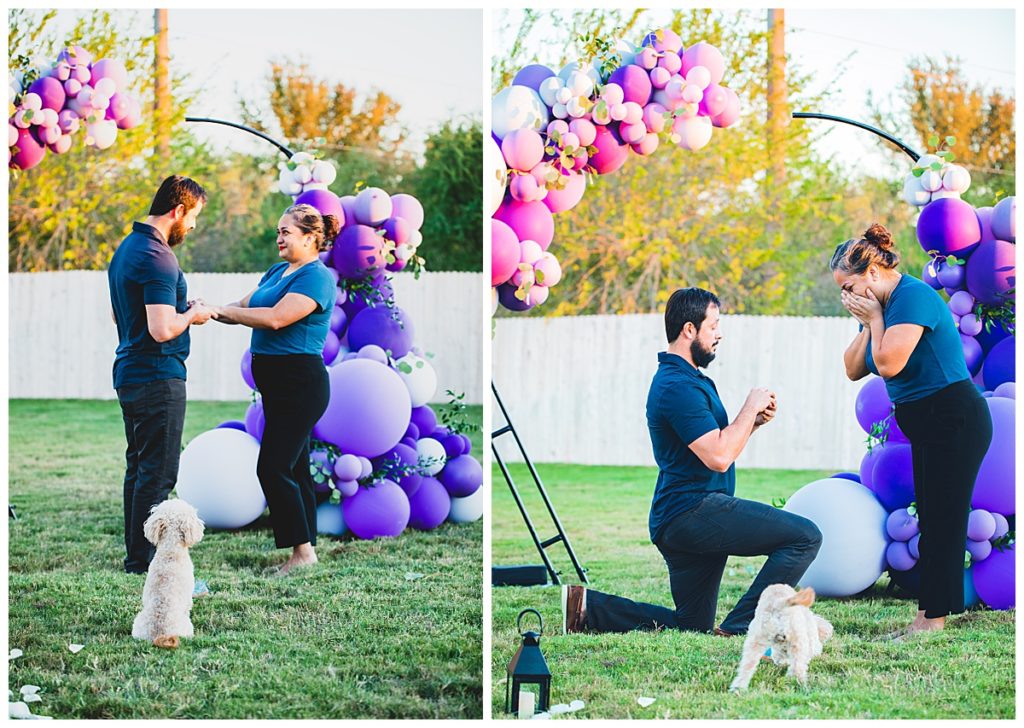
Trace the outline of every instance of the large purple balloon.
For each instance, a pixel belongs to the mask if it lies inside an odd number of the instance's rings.
[[[649,74],[642,68],[636,65],[628,64],[620,67],[614,71],[608,79],[608,83],[615,83],[622,87],[624,102],[634,102],[642,106],[646,105],[650,99],[652,86]]]
[[[1011,545],[1002,549],[994,549],[987,559],[978,563],[973,567],[974,577],[974,585],[980,599],[991,608],[997,610],[1005,610],[1015,607],[1015,545]]]
[[[350,349],[357,351],[368,344],[374,344],[389,352],[392,358],[397,359],[406,355],[412,347],[414,336],[414,330],[410,317],[400,308],[389,308],[385,306],[375,306],[361,311],[352,319],[347,332]]]
[[[984,355],[980,344],[972,337],[959,334],[966,365],[972,377],[980,371]]]
[[[961,258],[969,254],[981,242],[981,226],[973,207],[963,200],[954,198],[942,198],[931,202],[923,208],[919,216],[917,226],[917,236],[920,244],[926,252],[934,250],[943,255],[955,254]]]
[[[343,277],[351,279],[361,279],[376,273],[385,267],[386,261],[382,252],[383,238],[372,227],[357,224],[344,227],[333,246],[333,265]]]
[[[418,431],[416,440],[422,437],[428,437],[433,433],[437,426],[437,417],[431,406],[425,405],[424,406],[413,408],[411,414],[411,423],[416,425]]]
[[[532,240],[538,243],[544,251],[548,248],[553,238],[554,230],[554,223],[552,213],[541,201],[522,202],[507,196],[493,217],[507,224],[515,234],[519,241]]]
[[[341,346],[340,341],[336,333],[329,329],[327,335],[322,353],[322,357],[326,365],[331,364],[337,356]]]
[[[892,404],[887,393],[884,380],[880,377],[873,377],[859,390],[855,404],[855,414],[859,424],[866,433],[870,432],[873,423],[882,421],[891,414]]]
[[[62,112],[66,98],[65,90],[62,83],[56,78],[49,76],[44,76],[35,80],[30,86],[28,92],[38,94],[42,101],[42,108],[45,109],[49,108],[57,112]]]
[[[361,539],[371,539],[381,537],[394,537],[399,535],[409,523],[410,515],[410,505],[408,497],[397,484],[388,480],[383,480],[368,488],[361,488],[352,496],[345,499],[342,503],[343,513],[345,522],[353,533]]]
[[[1016,286],[1015,267],[1015,245],[1002,240],[990,240],[980,244],[967,261],[966,268],[966,280],[967,290],[980,302],[991,305],[998,305],[1011,298],[1009,291]]]
[[[408,390],[400,376],[388,366],[369,359],[356,358],[337,364],[329,369],[331,395],[326,412],[313,428],[313,437],[336,445],[344,452],[368,457],[375,457],[386,452],[399,443],[410,421],[411,402]]]
[[[1015,380],[1015,336],[1011,335],[995,344],[989,352],[984,362],[982,373],[985,389],[994,390],[1003,383]]]
[[[433,477],[423,477],[419,487],[409,499],[411,511],[409,526],[419,530],[432,530],[444,522],[450,512],[451,499],[444,486]]]
[[[859,470],[860,480],[861,484],[872,490],[872,476],[874,467],[885,448],[884,444],[872,448],[870,452],[865,453],[862,459]]]
[[[242,377],[247,386],[254,390],[258,390],[252,372],[252,355],[250,349],[247,348],[243,354],[240,365]]]
[[[623,142],[605,126],[597,125],[596,130],[596,136],[592,145],[597,151],[589,156],[588,164],[599,175],[609,174],[621,168],[627,159],[629,152],[629,146]]]
[[[982,346],[983,350],[987,355],[996,344],[1011,335],[1000,321],[992,321],[991,325],[987,327],[983,326],[982,331],[975,337]]]
[[[914,499],[914,484],[911,445],[894,444],[885,448],[873,466],[870,488],[888,512],[908,506]]]
[[[474,494],[481,487],[483,478],[482,467],[476,459],[469,455],[461,455],[447,461],[439,476],[441,481],[452,497],[463,497]]]
[[[340,226],[345,222],[345,218],[341,203],[337,195],[329,190],[317,189],[302,192],[295,200],[295,204],[307,204],[312,206],[318,210],[322,215],[334,215],[338,220]]]
[[[257,440],[261,441],[265,428],[266,422],[261,399],[256,399],[247,409],[244,419],[246,431]]]
[[[993,434],[991,444],[981,465],[975,484],[971,502],[972,507],[1006,515],[1015,514],[1015,439],[1014,400],[998,397],[985,399],[992,419]]]
[[[539,92],[541,83],[545,80],[556,75],[554,71],[547,67],[539,64],[530,64],[521,69],[513,78],[512,85],[516,85],[525,86]]]
[[[993,235],[997,239],[1015,242],[1015,197],[1007,197],[996,204],[993,210],[991,220],[991,227]]]

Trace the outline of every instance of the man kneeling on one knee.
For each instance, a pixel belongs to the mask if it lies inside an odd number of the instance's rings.
[[[575,585],[563,587],[563,626],[565,632],[619,632],[663,628],[714,633],[727,636],[746,633],[761,593],[768,585],[782,583],[795,586],[815,557],[821,544],[821,533],[810,520],[765,504],[735,497],[735,462],[753,433],[772,420],[776,412],[775,394],[764,388],[754,388],[731,424],[712,380],[699,370],[712,362],[721,337],[719,301],[713,293],[696,287],[675,290],[666,307],[665,320],[668,350],[658,354],[659,365],[650,387],[647,403],[647,419],[654,454],[659,470],[649,517],[650,537],[667,563],[674,609],[638,602]],[[714,627],[718,593],[729,555],[744,556],[768,555],[766,562],[750,587],[718,627]]]

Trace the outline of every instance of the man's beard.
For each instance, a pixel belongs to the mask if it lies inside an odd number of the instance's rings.
[[[182,243],[187,233],[184,222],[182,219],[173,224],[168,237],[168,245],[172,248]]]
[[[705,368],[714,360],[716,355],[713,350],[703,348],[698,340],[694,339],[691,344],[690,350],[691,356],[696,367],[701,368]]]

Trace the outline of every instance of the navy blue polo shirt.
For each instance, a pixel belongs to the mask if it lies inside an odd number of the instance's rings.
[[[156,304],[171,305],[179,314],[187,311],[187,285],[175,255],[159,230],[145,223],[135,222],[132,231],[121,243],[112,257],[108,271],[108,282],[112,307],[115,317],[119,341],[113,366],[113,385],[115,389],[127,385],[167,379],[186,379],[185,361],[190,351],[189,329],[168,342],[156,342],[149,333],[145,306]]]
[[[903,369],[895,376],[884,380],[890,400],[897,404],[920,400],[954,383],[971,378],[966,365],[960,336],[947,305],[938,293],[925,283],[907,274],[903,274],[886,303],[883,313],[885,328],[901,324],[916,324],[924,327],[923,334]],[[869,344],[865,357],[868,370],[878,375]]]
[[[323,263],[317,259],[302,266],[288,275],[283,275],[289,264],[284,262],[273,265],[262,278],[257,289],[251,296],[248,304],[250,308],[274,307],[287,293],[298,293],[313,299],[318,307],[307,316],[279,330],[253,328],[250,349],[252,353],[269,355],[304,354],[321,354],[325,345],[337,292],[336,283]]]
[[[661,351],[658,355],[659,366],[651,384],[647,404],[647,419],[654,455],[659,471],[649,516],[650,539],[656,542],[664,526],[679,514],[693,508],[709,493],[721,492],[731,496],[735,493],[735,464],[731,465],[724,474],[708,468],[690,448],[690,444],[708,432],[728,426],[728,417],[713,381],[679,355]]]

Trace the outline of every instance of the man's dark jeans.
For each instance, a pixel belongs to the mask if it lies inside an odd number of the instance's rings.
[[[164,501],[176,484],[186,404],[186,385],[183,379],[169,379],[122,386],[117,391],[124,421],[127,444],[126,453],[126,468],[123,489],[124,496],[125,572],[142,573],[147,570],[156,548],[144,537],[143,526],[153,507]]]
[[[713,629],[719,589],[728,556],[769,555],[768,559],[748,590],[720,625],[722,629],[735,634],[746,633],[761,593],[770,584],[783,583],[795,586],[814,559],[821,545],[821,532],[810,520],[765,504],[731,497],[721,493],[713,493],[706,496],[696,507],[677,516],[666,525],[656,543],[668,566],[675,610],[618,597],[588,589],[586,600],[586,627],[597,632],[618,632],[662,628],[707,632]]]

